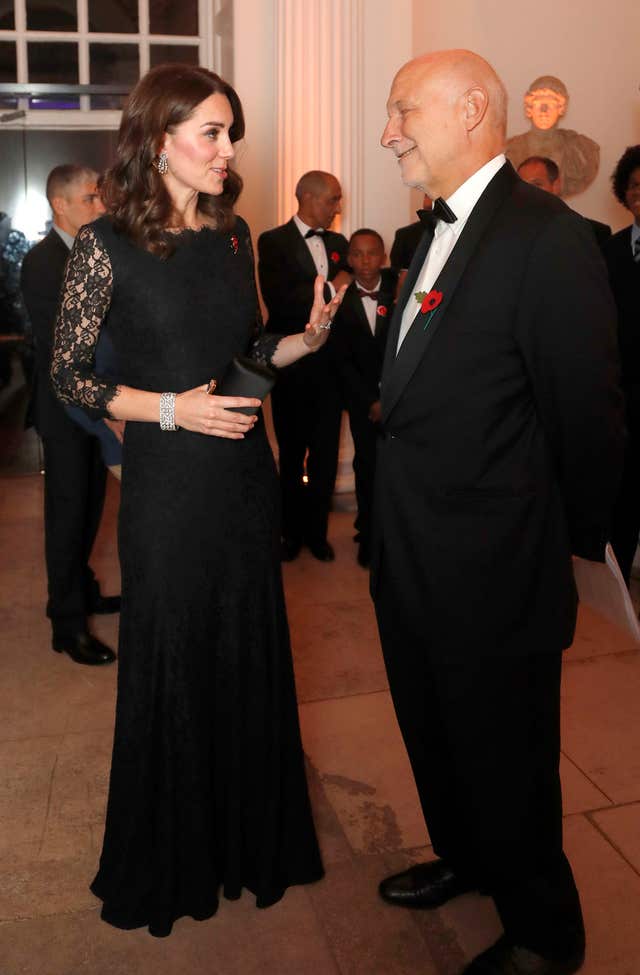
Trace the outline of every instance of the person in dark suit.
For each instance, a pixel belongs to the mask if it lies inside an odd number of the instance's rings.
[[[45,552],[48,582],[47,614],[52,624],[52,647],[57,652],[66,652],[75,662],[94,665],[107,664],[116,659],[113,651],[88,631],[88,618],[91,614],[117,612],[120,598],[103,596],[88,562],[103,511],[106,474],[98,439],[84,431],[67,413],[53,392],[49,375],[55,323],[63,274],[71,246],[78,230],[104,212],[96,185],[96,174],[85,167],[70,164],[56,167],[49,173],[46,192],[53,214],[53,225],[48,234],[24,258],[21,274],[21,289],[32,327],[35,344],[35,371],[31,416],[43,443],[45,472]]]
[[[618,312],[618,335],[628,435],[623,476],[615,506],[611,542],[625,580],[628,586],[640,531],[640,145],[628,147],[615,168],[612,179],[614,193],[619,202],[629,210],[634,218],[632,224],[614,235],[608,243],[605,252],[610,281]]]
[[[557,196],[562,196],[562,182],[560,170],[556,162],[548,157],[540,156],[531,156],[523,161],[517,168],[518,175],[525,181]],[[611,236],[611,227],[604,223],[590,218],[584,217],[590,226],[601,249],[603,249]]]
[[[390,253],[390,265],[398,274],[397,288],[399,293],[408,269],[424,232],[424,228],[419,218],[417,221],[396,230]],[[423,209],[430,209],[433,203],[426,193],[423,198]]]
[[[573,641],[577,607],[571,553],[602,563],[621,463],[623,438],[622,399],[617,383],[615,312],[603,262],[588,225],[559,199],[521,181],[503,155],[507,97],[501,81],[487,62],[469,51],[447,51],[420,57],[401,68],[393,81],[382,143],[398,158],[403,182],[424,189],[435,202],[390,325],[381,384],[382,425],[375,479],[371,585],[391,692],[437,859],[383,880],[379,892],[391,904],[434,908],[469,888],[493,895],[505,935],[465,968],[466,975],[567,975],[580,969],[584,955],[584,929],[578,893],[563,847],[559,752],[561,651]]]
[[[314,356],[303,359],[281,372],[271,397],[274,426],[278,442],[282,506],[282,557],[286,562],[296,558],[305,542],[316,559],[331,562],[335,556],[327,537],[328,517],[336,475],[341,415],[340,394],[329,343]],[[268,311],[267,331],[286,334],[297,332],[313,301],[314,280],[320,273],[326,280],[325,297],[327,301],[351,279],[346,258],[348,244],[344,235],[328,230],[336,215],[340,213],[342,192],[338,181],[331,173],[311,171],[301,177],[295,189],[299,212],[287,223],[262,234],[258,241],[258,272],[262,295]],[[307,482],[303,481],[306,457]]]
[[[348,412],[354,445],[353,463],[358,511],[355,526],[359,536],[358,563],[366,568],[370,563],[371,510],[377,441],[380,418],[380,399],[379,384],[388,325],[393,308],[397,278],[396,271],[384,267],[386,256],[383,239],[377,231],[363,227],[352,234],[349,243],[348,260],[355,277],[347,289],[334,322],[332,348],[341,385],[343,402]]]

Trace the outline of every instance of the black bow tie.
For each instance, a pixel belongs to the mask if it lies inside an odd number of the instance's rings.
[[[431,210],[420,209],[417,212],[419,219],[424,227],[433,230],[439,219],[446,223],[454,223],[458,218],[443,199],[439,197],[434,202]]]
[[[307,239],[317,235],[321,237],[325,231],[318,229],[309,229],[305,235],[305,239]]]
[[[379,291],[366,291],[358,287],[358,293],[360,298],[369,298],[377,302],[379,295]]]

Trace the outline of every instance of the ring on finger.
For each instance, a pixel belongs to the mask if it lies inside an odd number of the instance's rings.
[[[333,322],[333,319],[329,319],[326,323],[319,323],[318,328],[324,330],[330,330]]]

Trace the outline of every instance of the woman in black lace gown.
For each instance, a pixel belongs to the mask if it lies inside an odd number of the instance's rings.
[[[231,210],[241,182],[227,166],[243,133],[242,109],[234,89],[205,69],[173,65],[152,70],[133,90],[122,118],[117,161],[104,180],[107,215],[80,230],[69,260],[61,301],[52,373],[60,398],[81,404],[90,414],[126,420],[119,539],[123,582],[115,738],[103,854],[92,891],[103,900],[102,918],[123,929],[148,925],[151,934],[168,935],[175,919],[186,914],[202,920],[216,913],[220,887],[227,898],[238,898],[244,886],[254,893],[260,908],[276,902],[288,885],[316,880],[323,874],[306,786],[280,568],[277,475],[256,400],[206,395],[207,380],[222,377],[233,355],[246,354],[280,368],[321,346],[340,297],[325,306],[319,278],[310,323],[301,334],[282,338],[261,334],[248,226]],[[101,328],[108,333],[116,353],[121,383],[113,386],[94,375],[94,352]],[[257,407],[252,417],[229,409],[241,404]],[[159,424],[161,392],[163,396],[163,430]]]

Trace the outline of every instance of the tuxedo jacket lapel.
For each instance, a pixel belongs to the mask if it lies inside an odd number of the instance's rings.
[[[424,254],[418,268],[414,268],[414,260],[410,270],[415,271],[410,287],[403,289],[402,299],[398,306],[399,312],[394,317],[394,327],[388,344],[382,383],[382,418],[386,419],[398,400],[437,332],[443,326],[447,308],[470,260],[488,226],[494,217],[500,205],[510,192],[517,177],[510,163],[506,163],[492,179],[476,204],[444,267],[433,286],[434,290],[442,292],[443,298],[433,315],[419,312],[410,327],[396,356],[397,341],[404,303],[410,295],[428,248],[423,249],[422,244],[418,250]]]
[[[384,397],[384,389],[385,379],[390,377],[396,356],[396,352],[403,311],[407,301],[411,298],[419,273],[422,267],[433,238],[432,230],[426,230],[418,245],[404,281],[388,330],[387,340],[382,377],[382,388]]]
[[[289,239],[291,252],[305,273],[305,277],[315,277],[316,273],[316,268],[310,252],[305,240],[300,233],[292,218],[286,225],[286,227]]]

